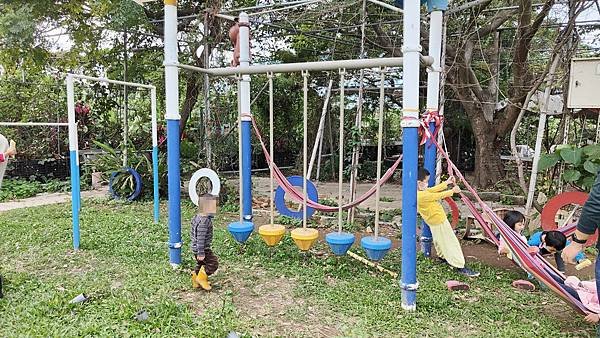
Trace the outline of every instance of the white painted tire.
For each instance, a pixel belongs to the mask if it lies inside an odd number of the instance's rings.
[[[220,195],[221,184],[220,180],[216,172],[208,168],[202,168],[197,171],[193,174],[189,183],[189,195],[192,202],[197,206],[199,197],[196,188],[199,180],[204,177],[208,178],[211,182],[212,188],[210,194],[216,196]]]

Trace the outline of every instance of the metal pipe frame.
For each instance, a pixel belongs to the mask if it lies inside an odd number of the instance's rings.
[[[66,75],[69,77],[88,80],[101,82],[122,85],[132,87],[137,87],[149,89],[156,89],[156,87],[152,85],[140,84],[141,83],[128,82],[97,77],[93,77],[79,74],[69,73]]]
[[[208,74],[212,76],[225,76],[244,75],[274,73],[288,73],[304,71],[324,71],[344,69],[357,69],[372,68],[395,67],[403,67],[403,57],[392,57],[390,58],[365,59],[311,62],[291,63],[265,65],[216,68],[210,69],[176,63],[172,63],[165,62],[163,66],[172,66],[184,69]],[[430,67],[433,63],[433,57],[420,55],[421,63]]]
[[[152,139],[153,185],[154,205],[153,210],[154,222],[158,223],[159,219],[158,148],[157,108],[156,99],[156,86],[109,79],[78,74],[68,73],[66,77],[67,93],[68,123],[48,123],[28,122],[24,123],[14,122],[0,122],[0,125],[11,126],[69,126],[69,138],[71,165],[72,205],[73,241],[74,250],[78,250],[80,245],[80,235],[79,226],[80,222],[79,215],[81,208],[80,185],[79,154],[76,116],[75,111],[74,79],[79,79],[142,88],[150,90],[152,133]]]
[[[64,127],[68,127],[70,123],[57,123],[47,122],[49,123],[41,122],[0,122],[0,126],[37,126]]]

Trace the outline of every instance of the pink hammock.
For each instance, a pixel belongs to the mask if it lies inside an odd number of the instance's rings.
[[[260,133],[259,129],[254,118],[252,116],[252,121],[255,133],[261,145],[263,152],[268,163],[273,165],[274,177],[285,192],[289,194],[291,198],[298,202],[304,202],[304,196],[302,192],[297,190],[295,186],[291,185],[285,176],[281,171],[277,165],[273,162]],[[352,202],[342,206],[342,210],[346,210],[352,208],[360,204],[372,196],[376,191],[378,184],[382,185],[392,177],[402,160],[402,156],[401,155],[385,173],[378,182],[365,193]],[[339,211],[339,207],[334,207],[321,204],[317,201],[313,201],[308,198],[306,202],[307,206],[323,212],[335,212]]]
[[[491,220],[496,226],[512,254],[513,259],[516,261],[518,265],[531,274],[550,289],[567,302],[568,305],[581,314],[586,315],[590,312],[581,301],[575,298],[565,289],[564,284],[559,283],[555,278],[564,281],[565,276],[543,258],[539,253],[531,254],[529,251],[529,246],[488,206],[483,202],[475,190],[469,184],[453,162],[450,160],[449,156],[436,141],[434,138],[430,138],[431,142],[435,145],[446,160],[448,164],[448,171],[455,174],[464,184],[467,190],[471,192],[482,208],[484,212],[488,214]],[[488,224],[477,210],[474,203],[465,195],[461,193],[461,197],[473,215],[479,222],[487,236],[489,237],[498,245],[499,242]],[[573,232],[576,225],[569,225],[560,230],[567,234]]]

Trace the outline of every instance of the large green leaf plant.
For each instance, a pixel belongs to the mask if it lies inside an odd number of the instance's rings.
[[[600,144],[593,144],[582,147],[578,147],[573,145],[561,145],[557,147],[553,153],[543,154],[540,158],[538,165],[538,171],[543,172],[560,164],[564,164],[564,171],[561,176],[562,180],[580,190],[590,190],[600,169]]]

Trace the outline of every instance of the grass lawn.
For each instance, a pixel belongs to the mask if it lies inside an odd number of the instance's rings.
[[[163,221],[158,226],[152,223],[151,204],[126,205],[101,200],[84,202],[81,230],[82,251],[74,253],[71,249],[70,205],[58,205],[12,211],[0,215],[0,270],[6,279],[5,298],[0,301],[0,336],[50,336],[63,337],[86,336],[165,336],[225,337],[232,330],[246,336],[464,337],[548,337],[563,336],[594,337],[596,332],[564,303],[547,292],[521,293],[509,287],[511,280],[523,276],[480,265],[473,266],[483,272],[481,277],[470,281],[471,291],[452,293],[446,290],[444,283],[449,279],[465,280],[451,272],[447,267],[419,258],[419,287],[417,312],[411,313],[402,312],[398,281],[364,266],[348,257],[331,257],[325,243],[319,243],[313,253],[305,255],[298,251],[288,236],[278,248],[267,248],[255,232],[242,251],[228,234],[224,226],[236,215],[219,215],[215,221],[214,250],[220,259],[220,270],[212,279],[214,289],[209,293],[191,289],[189,271],[193,264],[189,252],[189,222],[193,209],[187,204],[183,210],[184,261],[182,271],[174,271],[168,263],[166,213],[163,208]],[[392,270],[400,271],[399,252],[392,252],[382,263]],[[69,300],[81,293],[88,294],[89,300],[80,304],[69,304]],[[138,321],[134,316],[143,309],[148,313],[148,320]]]

